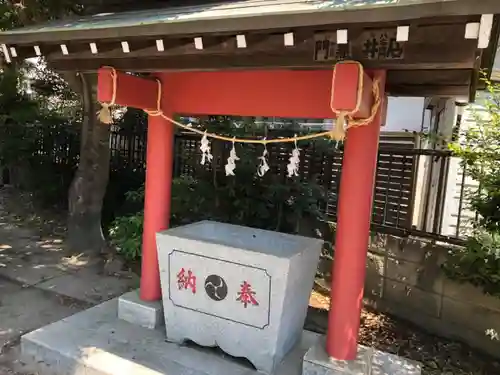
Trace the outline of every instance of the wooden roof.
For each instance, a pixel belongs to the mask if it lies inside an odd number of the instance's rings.
[[[500,0],[235,0],[222,2],[130,12],[101,14],[7,31],[0,33],[0,42],[5,59],[22,58],[44,55],[56,69],[88,71],[107,65],[131,71],[239,69],[244,68],[329,68],[339,59],[356,59],[369,69],[388,69],[389,92],[394,95],[468,95],[474,90],[477,72],[481,66],[491,68],[499,29],[496,17],[493,24],[481,15],[500,13]],[[480,46],[479,28],[491,40],[487,46]]]
[[[139,35],[144,36],[173,35],[189,33],[211,33],[260,30],[288,27],[316,26],[330,24],[403,21],[439,15],[440,17],[500,12],[500,3],[496,0],[310,0],[242,0],[217,3],[208,3],[199,5],[116,13],[103,13],[71,20],[66,20],[1,32],[0,43],[20,43],[32,41],[45,42],[57,40],[72,40],[133,37]]]

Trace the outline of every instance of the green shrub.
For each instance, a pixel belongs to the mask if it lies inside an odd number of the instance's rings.
[[[173,227],[207,219],[271,230],[275,230],[292,233],[300,232],[302,222],[316,222],[324,217],[319,209],[319,202],[323,197],[323,190],[317,185],[310,183],[297,183],[267,185],[263,183],[258,183],[247,185],[233,185],[234,180],[228,179],[228,186],[220,184],[215,186],[212,182],[185,176],[174,179],[172,186],[171,219],[169,224]],[[143,210],[135,214],[117,217],[110,226],[109,233],[112,244],[117,248],[117,252],[130,260],[139,258],[142,238],[143,222]],[[127,200],[134,202],[143,202],[144,196],[144,186],[138,190],[127,194]]]
[[[472,112],[474,119],[474,123],[465,129],[455,143],[449,145],[455,156],[459,156],[463,167],[467,174],[477,182],[477,188],[468,195],[469,208],[478,214],[478,220],[474,223],[475,231],[467,240],[464,248],[451,252],[449,257],[443,266],[448,276],[458,281],[469,282],[481,288],[488,294],[500,296],[500,148],[500,86],[484,78],[486,85],[486,90],[483,94],[486,98],[478,97],[477,104],[469,108]]]
[[[500,231],[500,107],[500,85],[483,78],[487,89],[477,99],[477,103],[469,107],[475,122],[465,129],[455,143],[449,145],[455,156],[460,156],[463,167],[467,174],[477,182],[477,188],[469,194],[470,208],[479,214],[478,224],[483,227],[496,232]]]
[[[464,248],[454,250],[450,251],[449,258],[444,265],[444,270],[448,277],[461,282],[469,282],[483,289],[485,293],[493,295],[500,296],[500,234],[483,229],[477,229],[472,236],[469,237]]]
[[[208,202],[201,192],[203,185],[198,185],[194,179],[187,177],[181,177],[173,179],[172,188],[171,217],[171,226],[175,226],[188,223],[208,217],[210,211],[202,202]],[[111,224],[108,231],[111,242],[116,248],[117,252],[129,260],[140,259],[141,251],[144,213],[141,209],[138,213],[122,216],[118,216]],[[129,204],[143,207],[144,199],[144,185],[137,190],[126,193],[126,199]]]
[[[143,212],[133,215],[119,217],[114,220],[109,230],[109,234],[111,239],[112,244],[116,247],[117,252],[122,255],[125,259],[130,260],[138,259],[140,257],[141,249],[143,225]]]
[[[143,210],[134,214],[117,217],[111,224],[108,231],[111,242],[115,247],[118,253],[128,260],[134,260],[140,258],[141,252],[142,238],[144,215]],[[126,193],[126,198],[129,202],[143,205],[144,199],[144,185],[137,190]]]
[[[300,177],[286,178],[283,170],[279,170],[279,160],[274,159],[291,152],[293,144],[285,145],[289,149],[277,148],[273,145],[268,145],[271,170],[263,177],[257,176],[256,170],[259,158],[263,151],[263,147],[252,145],[236,146],[238,158],[235,176],[226,176],[224,167],[232,145],[225,142],[212,140],[211,145],[214,157],[210,165],[200,165],[199,155],[193,153],[186,159],[179,157],[176,161],[178,169],[191,171],[189,176],[183,175],[174,179],[172,186],[171,217],[170,226],[186,225],[193,222],[207,219],[275,231],[313,235],[316,223],[325,217],[320,209],[325,203],[325,189],[316,183],[316,176],[309,175],[307,180],[302,181]],[[109,233],[113,243],[122,254],[131,257],[139,257],[142,212],[136,215],[119,217],[114,221]],[[250,121],[239,128],[232,127],[233,119],[224,116],[210,118],[203,128],[222,135],[231,136],[266,136],[262,129]],[[143,204],[144,187],[135,192],[128,194],[128,200]],[[314,145],[316,152],[321,149],[334,151],[333,145],[328,141],[316,141]],[[133,239],[125,238],[130,235]]]

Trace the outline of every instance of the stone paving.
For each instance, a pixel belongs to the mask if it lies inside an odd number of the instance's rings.
[[[23,374],[32,375],[17,358],[19,342],[21,335],[28,332],[76,313],[91,306],[115,297],[138,287],[138,277],[132,274],[109,275],[104,272],[102,257],[69,253],[64,247],[63,236],[42,236],[33,228],[27,228],[14,223],[5,208],[5,195],[0,189],[0,375]]]

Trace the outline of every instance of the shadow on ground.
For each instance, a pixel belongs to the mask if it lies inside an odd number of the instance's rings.
[[[33,211],[28,199],[24,199],[10,189],[0,189],[0,375],[33,374],[18,359],[20,338],[23,334],[64,318],[99,303],[113,298],[138,287],[138,277],[132,273],[124,272],[114,276],[104,271],[104,261],[100,256],[70,253],[64,246],[64,227],[57,215],[45,221]]]

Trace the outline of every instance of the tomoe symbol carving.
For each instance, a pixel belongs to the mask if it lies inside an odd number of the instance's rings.
[[[220,301],[225,299],[228,293],[228,288],[226,283],[224,279],[217,275],[209,275],[206,279],[204,284],[206,293],[212,300],[216,301]]]

